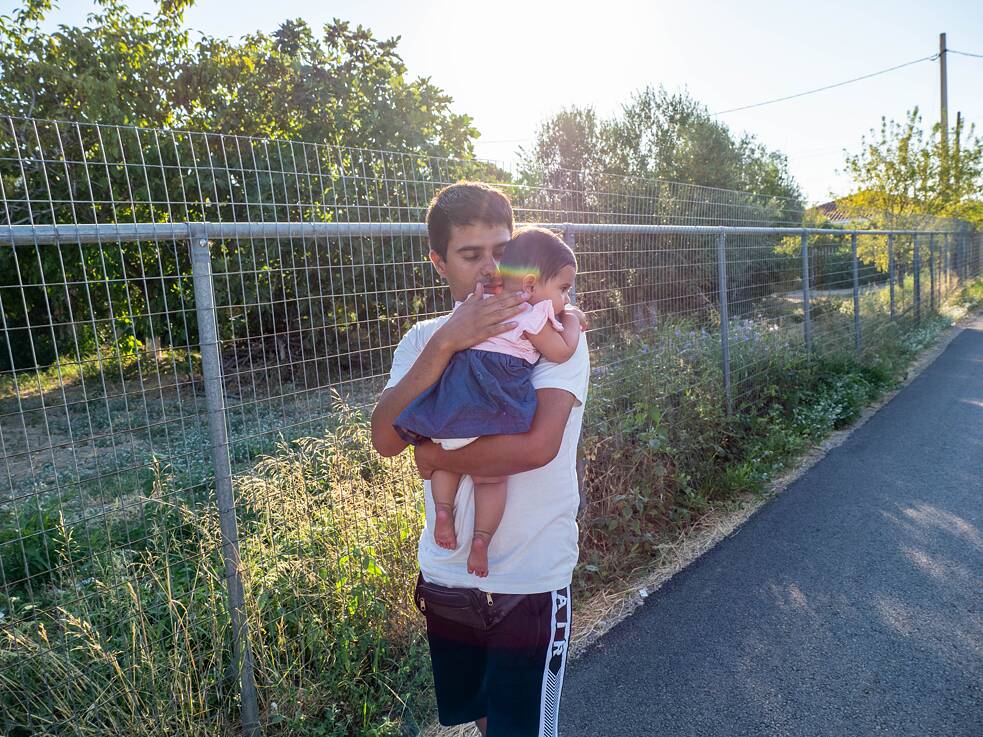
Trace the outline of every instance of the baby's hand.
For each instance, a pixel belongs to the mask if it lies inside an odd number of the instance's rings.
[[[571,315],[578,321],[582,330],[585,330],[589,327],[585,313],[578,308],[572,305],[567,305],[560,317],[562,323],[562,321],[564,316]]]

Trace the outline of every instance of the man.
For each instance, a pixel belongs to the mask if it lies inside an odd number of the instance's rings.
[[[572,358],[560,365],[541,360],[532,374],[538,405],[530,430],[524,434],[487,436],[457,450],[447,451],[428,441],[415,447],[417,465],[424,479],[436,468],[464,474],[455,501],[456,550],[438,547],[431,534],[436,516],[428,481],[424,485],[426,525],[419,543],[418,557],[423,580],[447,587],[476,588],[490,593],[527,595],[505,618],[489,630],[479,630],[428,613],[427,627],[440,723],[450,725],[474,721],[485,737],[555,736],[571,619],[570,583],[578,555],[577,513],[579,500],[576,454],[590,370],[586,339],[583,335]],[[451,314],[418,323],[403,337],[395,352],[390,379],[372,415],[373,445],[384,457],[398,454],[407,446],[392,426],[397,416],[416,396],[439,379],[451,356],[511,327],[511,319],[520,312],[524,295],[502,294],[484,298],[499,287],[498,262],[514,226],[511,206],[505,194],[487,185],[466,182],[445,187],[432,201],[426,217],[433,266],[446,281],[457,306]],[[481,580],[467,573],[466,563],[473,525],[473,485],[470,476],[508,476],[508,500],[502,521],[488,548],[489,574]]]

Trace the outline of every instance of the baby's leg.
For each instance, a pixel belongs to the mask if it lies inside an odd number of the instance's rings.
[[[431,476],[431,489],[436,511],[434,534],[435,542],[441,547],[452,550],[457,548],[454,519],[454,503],[461,475],[444,470],[434,470]]]
[[[468,572],[483,578],[488,575],[488,565],[487,550],[489,542],[500,524],[505,508],[507,492],[507,477],[474,477],[475,491],[475,515],[473,536],[468,561]]]

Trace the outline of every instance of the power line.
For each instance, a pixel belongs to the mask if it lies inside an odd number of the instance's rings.
[[[712,113],[712,115],[719,115],[764,106],[812,94],[842,86],[867,79],[919,63],[938,59],[939,53],[924,57],[882,70],[844,81],[783,97],[748,105]]]
[[[970,57],[983,58],[983,54],[972,53],[954,50],[952,49],[947,49],[947,53],[952,53]]]

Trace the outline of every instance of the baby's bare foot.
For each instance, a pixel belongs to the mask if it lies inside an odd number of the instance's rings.
[[[487,577],[488,573],[488,565],[487,550],[489,538],[488,533],[481,531],[476,531],[474,534],[467,563],[468,567],[468,572],[474,574],[479,577]]]
[[[457,544],[454,521],[453,505],[442,503],[436,503],[436,516],[434,532],[434,537],[438,546],[451,550],[457,549]]]

